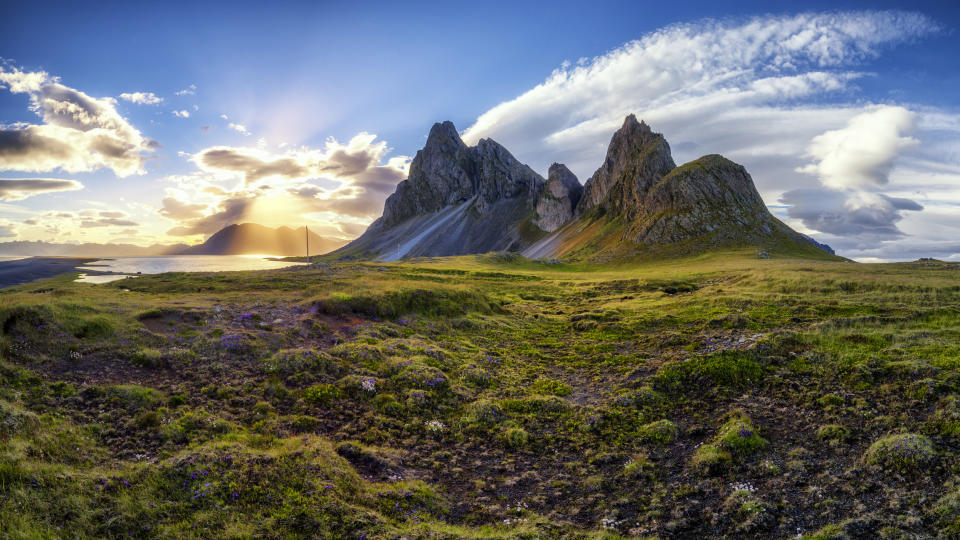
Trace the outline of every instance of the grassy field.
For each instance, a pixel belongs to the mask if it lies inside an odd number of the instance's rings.
[[[624,537],[921,538],[960,537],[960,266],[935,262],[876,265],[785,258],[757,259],[755,249],[619,266],[550,264],[497,254],[388,264],[344,263],[266,272],[154,275],[102,285],[72,283],[70,275],[0,291],[0,538],[617,538]]]

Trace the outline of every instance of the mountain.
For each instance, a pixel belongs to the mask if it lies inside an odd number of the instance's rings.
[[[128,244],[103,244],[93,243],[73,244],[53,243],[34,241],[14,241],[10,242],[0,242],[0,255],[15,256],[59,256],[92,257],[141,256],[155,256],[176,254],[189,247],[185,244],[164,245],[160,244],[145,247]]]
[[[489,139],[481,139],[475,147],[467,147],[450,121],[433,125],[425,145],[412,162],[409,176],[385,202],[383,215],[360,237],[331,255],[341,258],[370,258],[387,261],[420,256],[444,256],[505,250],[519,252],[531,258],[559,258],[606,260],[652,254],[687,254],[723,246],[751,246],[767,251],[772,249],[817,257],[828,256],[833,250],[789,228],[769,212],[744,167],[718,155],[708,155],[677,167],[672,157],[670,147],[664,136],[630,114],[612,137],[603,163],[582,187],[568,167],[554,162],[546,180],[514,158],[504,147]]]
[[[657,133],[630,114],[611,140],[604,162],[585,184],[583,195],[575,209],[575,218],[522,252],[532,258],[559,257],[578,259],[610,260],[647,254],[688,254],[720,247],[751,246],[814,256],[827,256],[832,250],[791,229],[769,212],[745,168],[719,155],[707,155],[678,167],[674,164],[669,145],[662,134]]]
[[[343,258],[372,258],[385,261],[418,256],[444,256],[504,250],[522,251],[569,219],[579,198],[580,186],[573,174],[560,164],[551,167],[550,179],[546,180],[514,157],[502,146],[490,139],[481,139],[476,146],[468,147],[461,139],[452,123],[448,121],[432,126],[425,145],[412,160],[409,175],[386,201],[382,217],[375,221],[363,235],[333,254]]]
[[[265,254],[280,256],[302,256],[306,254],[306,240],[303,228],[293,229],[286,227],[272,228],[252,223],[230,225],[217,232],[203,243],[180,250],[177,254],[196,255],[220,255]],[[315,255],[330,252],[346,243],[323,238],[311,232],[309,243],[310,254]]]

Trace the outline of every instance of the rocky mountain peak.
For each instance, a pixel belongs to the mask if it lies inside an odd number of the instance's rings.
[[[582,215],[595,209],[620,214],[631,214],[637,203],[658,180],[675,168],[669,145],[662,134],[653,132],[648,125],[630,114],[625,119],[621,127],[612,136],[604,162],[584,185],[584,194],[576,209],[576,215]]]
[[[583,189],[575,175],[564,164],[554,163],[549,167],[548,178],[536,206],[538,217],[536,224],[545,231],[552,232],[573,218],[573,213],[582,195]]]
[[[446,153],[450,154],[455,153],[462,148],[466,148],[466,144],[462,141],[454,124],[450,121],[434,123],[428,135],[426,143],[422,151],[434,153]]]

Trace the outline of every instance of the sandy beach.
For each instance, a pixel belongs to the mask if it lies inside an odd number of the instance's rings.
[[[79,267],[96,260],[92,258],[48,257],[33,257],[9,261],[0,261],[0,288],[13,286],[74,271]]]

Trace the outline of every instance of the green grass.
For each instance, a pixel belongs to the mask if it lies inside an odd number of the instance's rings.
[[[158,275],[95,286],[58,278],[0,291],[0,538],[216,537],[450,538],[795,537],[799,531],[809,537],[952,537],[957,533],[960,419],[960,269],[956,266],[864,265],[785,252],[761,261],[752,247],[687,257],[600,264],[581,262],[549,264],[501,254],[373,264],[347,263],[293,271]]]

